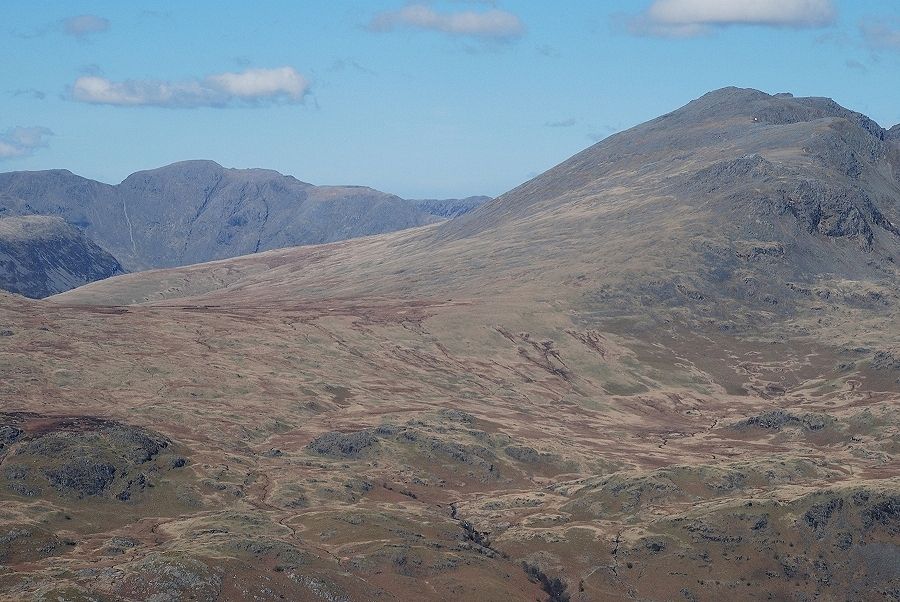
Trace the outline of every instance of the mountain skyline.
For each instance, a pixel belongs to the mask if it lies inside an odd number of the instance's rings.
[[[532,177],[592,142],[658,115],[707,91],[731,85],[809,96],[827,95],[889,127],[900,122],[900,109],[890,100],[900,94],[894,74],[900,62],[897,6],[880,1],[794,0],[761,3],[755,12],[716,8],[718,2],[663,0],[622,3],[568,2],[565,10],[534,2],[363,2],[347,0],[315,6],[276,2],[219,10],[214,2],[140,4],[96,1],[72,7],[15,0],[7,4],[0,49],[6,56],[27,56],[29,61],[5,61],[0,70],[5,89],[0,90],[0,170],[29,170],[66,167],[89,178],[112,184],[140,168],[205,157],[236,168],[264,167],[322,182],[365,184],[409,198],[496,195]]]
[[[900,77],[900,5],[894,0],[439,0],[10,2],[0,14],[0,254],[0,601],[393,602],[536,602],[900,600]]]
[[[714,91],[596,144],[462,216],[414,228],[327,244],[284,248],[206,263],[113,276],[36,302],[0,293],[0,395],[9,402],[0,414],[0,496],[5,504],[3,558],[13,569],[0,588],[0,599],[62,599],[335,600],[480,600],[515,601],[840,599],[871,600],[892,596],[900,582],[900,480],[897,474],[900,294],[900,140],[870,119],[829,99],[730,87]],[[203,170],[188,164],[191,185],[208,186]]]
[[[9,243],[2,288],[39,298],[122,272],[200,263],[284,247],[331,242],[424,225],[460,216],[488,201],[488,197],[407,200],[363,186],[316,186],[268,169],[227,169],[209,160],[193,160],[134,173],[115,186],[80,177],[67,170],[0,173],[0,219],[7,218]],[[101,247],[93,251],[72,252],[72,265],[52,249],[54,242],[69,240],[72,249],[89,243]],[[45,271],[67,273],[71,268],[74,272],[65,277],[39,277],[39,285],[30,280]],[[96,269],[89,268],[90,258],[96,259]],[[101,250],[114,257],[102,257]]]

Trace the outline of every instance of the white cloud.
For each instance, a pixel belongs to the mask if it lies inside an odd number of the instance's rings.
[[[739,25],[797,28],[808,28],[823,27],[832,23],[835,17],[835,10],[831,0],[655,0],[649,7],[630,22],[630,30],[635,34],[677,37],[688,37],[708,33],[712,28]]]
[[[207,81],[215,88],[219,89],[232,96],[245,100],[254,100],[275,97],[282,95],[294,101],[301,101],[308,88],[308,83],[304,77],[291,67],[281,67],[273,69],[250,69],[236,73],[225,73],[208,77]]]
[[[900,51],[900,20],[888,18],[889,19],[873,19],[861,22],[859,26],[860,33],[868,46],[876,50],[896,50]]]
[[[87,75],[78,78],[71,87],[70,95],[73,100],[87,103],[121,106],[153,106],[171,108],[224,107],[242,103],[248,105],[267,103],[301,103],[309,90],[309,82],[291,66],[271,69],[249,69],[239,72],[229,72],[212,75],[199,79],[172,82],[153,80],[130,80],[115,82],[97,75]]]
[[[30,156],[38,149],[48,145],[48,138],[53,135],[52,131],[44,127],[13,127],[0,134],[0,160]]]
[[[387,11],[376,14],[369,23],[369,29],[373,31],[384,32],[402,28],[408,28],[435,31],[453,35],[490,39],[508,40],[519,37],[524,34],[525,28],[520,18],[512,13],[497,9],[491,9],[484,11],[462,11],[441,13],[424,4],[413,4],[396,11]]]
[[[110,20],[96,15],[83,15],[75,16],[64,19],[62,23],[64,32],[69,35],[79,38],[84,38],[92,34],[101,33],[110,29]]]

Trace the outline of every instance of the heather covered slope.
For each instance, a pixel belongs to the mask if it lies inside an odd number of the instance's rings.
[[[560,244],[573,245],[599,261],[572,262],[585,269],[583,285],[602,284],[597,294],[621,294],[622,288],[669,304],[692,300],[732,298],[754,308],[781,301],[791,305],[807,292],[790,289],[790,282],[804,289],[824,278],[845,278],[851,281],[896,283],[900,243],[900,148],[877,124],[826,99],[798,99],[785,95],[771,96],[753,90],[727,89],[711,93],[676,111],[601,142],[475,212],[443,226],[434,236],[447,241],[473,240],[528,229],[538,242],[555,227],[567,234]]]
[[[201,599],[530,599],[551,600],[888,599],[900,595],[900,478],[897,470],[900,357],[898,319],[896,145],[885,130],[826,101],[727,88],[602,143],[458,220],[359,240],[269,252],[206,264],[120,276],[37,303],[0,299],[0,319],[11,327],[0,341],[0,396],[9,400],[2,486],[5,531],[28,532],[7,543],[4,589],[20,597],[56,594],[137,598],[174,591]],[[87,468],[50,455],[38,473],[18,470],[49,438],[79,448],[97,441]],[[99,474],[89,491],[72,491],[64,475]],[[102,516],[126,516],[125,524],[88,521],[88,509]],[[140,455],[118,433],[141,433]],[[109,421],[59,422],[61,413]],[[178,469],[166,453],[185,459]]]
[[[65,223],[62,218],[42,216],[0,217],[0,289],[34,298],[43,298],[93,281],[124,273],[123,269],[113,257],[84,236],[78,229]]]
[[[674,112],[606,140],[476,210],[439,226],[345,245],[284,252],[180,271],[123,277],[69,294],[69,302],[128,303],[205,294],[211,302],[221,302],[216,275],[228,268],[228,298],[249,297],[277,300],[302,290],[306,296],[386,295],[392,294],[492,296],[521,293],[526,298],[548,295],[566,299],[593,315],[698,321],[724,328],[742,328],[782,319],[810,317],[813,306],[840,307],[849,312],[875,310],[875,314],[891,315],[896,302],[900,246],[900,145],[872,121],[826,100],[771,96],[754,90],[724,89],[707,95]]]

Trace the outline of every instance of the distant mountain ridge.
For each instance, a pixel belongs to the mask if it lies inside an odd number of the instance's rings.
[[[185,324],[161,334],[158,353],[182,350],[154,382],[135,371],[129,387],[145,386],[143,408],[173,407],[173,433],[182,433],[184,412],[227,390],[228,402],[219,414],[196,413],[198,439],[232,421],[229,444],[244,435],[248,467],[276,443],[284,457],[259,471],[301,466],[294,443],[302,440],[316,457],[305,492],[322,491],[321,461],[333,461],[336,490],[352,475],[410,489],[394,498],[302,498],[312,515],[371,512],[351,527],[329,554],[343,556],[357,533],[387,574],[404,545],[424,549],[419,533],[390,550],[369,547],[375,523],[422,525],[423,512],[456,491],[450,516],[473,536],[482,557],[508,558],[545,584],[546,600],[868,600],[896,593],[900,571],[900,475],[897,471],[900,376],[900,151],[895,132],[831,101],[727,87],[601,142],[468,214],[438,225],[317,247],[284,249],[207,264],[119,276],[55,296],[48,308],[141,304],[123,311],[115,332],[158,328],[159,315]],[[449,565],[420,557],[415,584],[447,578]],[[220,366],[205,394],[190,381],[213,352]],[[279,533],[296,515],[293,489],[270,532]],[[483,590],[458,599],[537,599],[535,595],[488,593]],[[358,572],[354,581],[370,578],[372,565],[346,562],[339,569]],[[257,494],[267,510],[280,502],[273,485]],[[98,352],[95,356],[119,384],[121,368]],[[440,412],[434,432],[424,431],[429,411]],[[133,394],[111,396],[110,407],[120,408]],[[391,593],[396,599],[427,598],[424,594]]]
[[[824,298],[836,306],[892,305],[896,294],[900,248],[900,127],[883,128],[867,117],[826,98],[805,98],[727,87],[705,95],[676,110],[597,143],[533,179],[459,217],[429,229],[396,236],[403,252],[390,252],[392,241],[361,241],[346,250],[346,258],[332,263],[317,261],[315,272],[259,273],[263,258],[228,263],[233,277],[246,265],[252,272],[240,286],[248,294],[258,294],[278,278],[278,292],[293,289],[308,295],[358,294],[385,295],[400,289],[406,294],[464,295],[542,286],[555,297],[570,289],[595,319],[638,315],[664,323],[674,316],[726,329],[749,328],[774,316],[791,317]],[[214,277],[200,278],[200,265],[182,291],[171,290],[173,275],[127,276],[84,291],[85,296],[128,302],[193,295],[219,288]],[[347,268],[366,256],[364,278]],[[382,255],[376,264],[368,260],[376,251]],[[149,283],[160,277],[165,287]],[[285,260],[270,257],[273,266]]]
[[[900,227],[900,146],[890,131],[827,100],[728,87],[605,140],[464,216],[437,225],[319,246],[282,249],[209,263],[123,275],[68,291],[39,306],[0,308],[12,334],[0,389],[15,410],[89,408],[154,429],[185,451],[192,503],[168,527],[161,546],[142,524],[137,548],[115,558],[93,544],[124,533],[121,522],[77,548],[83,567],[116,562],[116,581],[86,577],[84,584],[152,581],[146,559],[171,552],[239,585],[263,581],[277,592],[273,563],[284,563],[288,587],[313,574],[331,599],[614,600],[867,600],[892,597],[900,582],[900,438]],[[7,420],[8,451],[0,478],[10,513],[28,517],[51,494],[46,474],[34,468],[51,447],[30,442],[27,424],[16,415]],[[162,461],[112,476],[88,517],[92,522],[119,520],[111,498],[124,487],[129,506],[158,522],[164,488],[148,484],[165,473]],[[44,592],[81,568],[71,554],[18,565]],[[69,495],[53,499],[55,516],[84,517],[84,502]],[[46,514],[61,540],[82,525]],[[523,592],[511,579],[516,573],[535,588]],[[50,421],[42,416],[31,431],[44,434]],[[146,493],[137,489],[137,470],[148,478]],[[281,594],[287,599],[308,599],[306,590]],[[199,527],[220,526],[208,540]]]
[[[476,200],[410,201],[363,186],[316,186],[268,169],[227,169],[212,161],[195,160],[135,173],[116,186],[85,179],[66,170],[0,173],[0,216],[56,215],[82,230],[86,236],[117,258],[128,271],[193,264],[283,247],[331,242],[425,225],[468,211],[479,204]]]
[[[473,196],[461,199],[427,199],[411,200],[410,202],[420,209],[436,216],[448,218],[455,218],[474,210],[491,200],[491,197],[485,196]]]

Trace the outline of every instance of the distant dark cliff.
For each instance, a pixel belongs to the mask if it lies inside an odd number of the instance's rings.
[[[32,298],[41,298],[77,287],[92,281],[124,273],[123,269],[115,258],[88,239],[76,228],[68,224],[60,217],[40,216],[0,218],[0,288]]]

